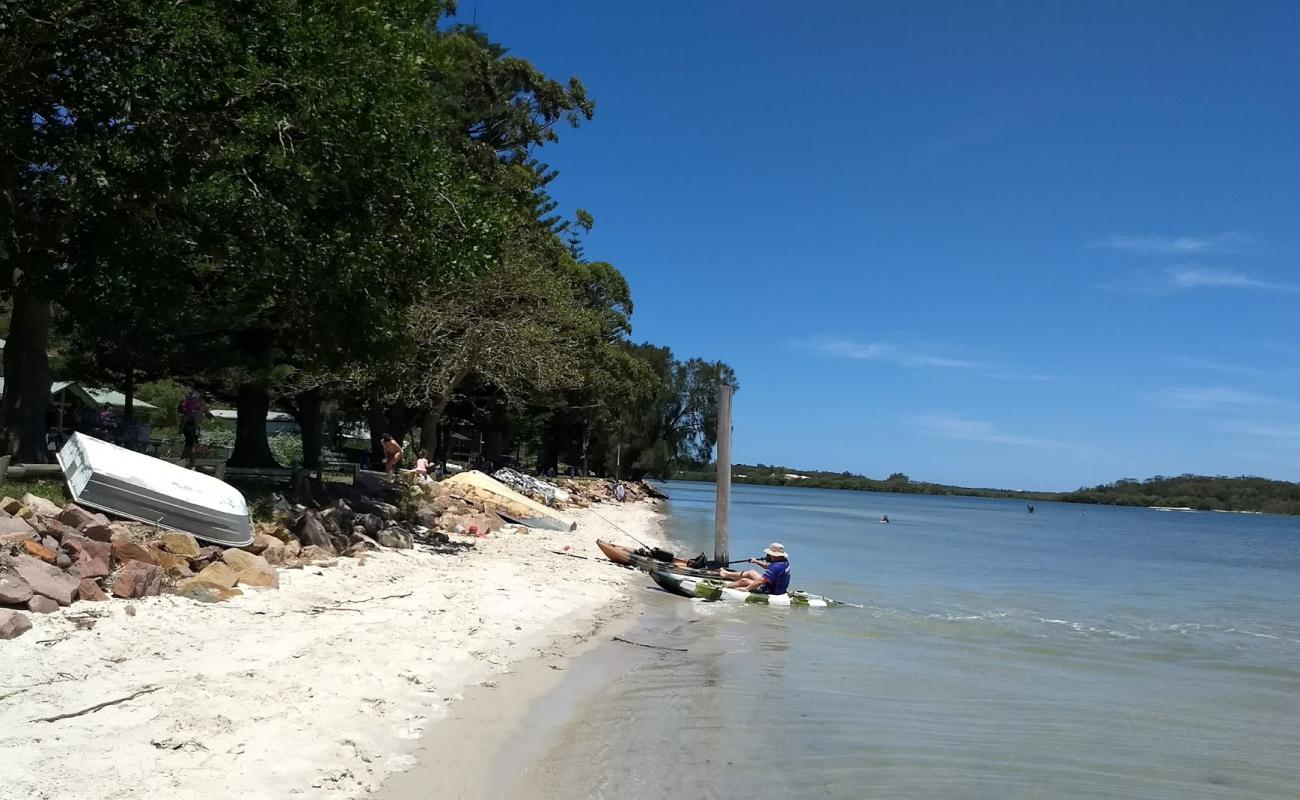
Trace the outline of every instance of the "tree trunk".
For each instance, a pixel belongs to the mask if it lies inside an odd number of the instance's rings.
[[[265,388],[255,384],[242,384],[237,391],[237,421],[235,447],[228,462],[230,466],[253,468],[273,468],[280,467],[269,447],[266,425],[267,415],[270,409],[270,397]]]
[[[297,421],[301,430],[304,466],[308,470],[320,470],[322,463],[323,431],[322,400],[319,388],[297,394],[296,403],[299,414]]]
[[[3,423],[8,451],[21,463],[45,463],[49,460],[46,445],[46,419],[50,398],[51,380],[47,349],[51,313],[50,304],[23,288],[20,271],[16,270],[10,329],[3,355],[5,386],[3,399],[0,403],[0,419]]]
[[[440,408],[430,407],[425,413],[421,423],[421,447],[432,456],[438,450],[441,413]]]
[[[370,458],[369,465],[371,469],[381,470],[385,462],[385,456],[381,442],[381,436],[387,432],[387,419],[382,405],[377,398],[372,397],[367,406],[367,419],[370,436]]]

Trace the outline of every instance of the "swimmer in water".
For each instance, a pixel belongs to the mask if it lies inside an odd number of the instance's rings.
[[[887,514],[883,515],[880,522],[882,523],[880,524],[889,524],[890,522],[889,518]]]

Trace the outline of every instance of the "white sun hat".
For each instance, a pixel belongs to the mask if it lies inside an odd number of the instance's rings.
[[[772,557],[788,558],[788,554],[783,544],[774,542],[767,547],[764,551],[765,554]]]

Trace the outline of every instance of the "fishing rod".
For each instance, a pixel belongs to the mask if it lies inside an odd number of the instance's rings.
[[[632,539],[642,547],[648,550],[655,549],[645,543],[621,527],[601,515],[593,508],[589,509],[593,514],[625,535]]]

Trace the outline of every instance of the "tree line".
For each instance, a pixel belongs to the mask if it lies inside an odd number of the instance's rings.
[[[1300,484],[1249,476],[1240,477],[1184,475],[1173,477],[1158,476],[1142,480],[1130,478],[1068,492],[1044,492],[956,486],[915,480],[900,472],[883,479],[875,479],[849,472],[808,471],[764,464],[750,465],[733,465],[732,477],[734,483],[846,490],[1016,499],[1033,502],[1047,501],[1147,507],[1156,506],[1184,508],[1206,511],[1243,511],[1279,514],[1300,514]],[[714,481],[716,476],[714,465],[708,464],[680,471],[676,477],[686,480]]]
[[[584,242],[596,220],[584,209],[564,217],[547,189],[558,176],[538,155],[561,131],[592,120],[596,107],[580,80],[550,78],[475,26],[457,22],[454,3],[435,0],[170,2],[147,0],[0,0],[0,290],[9,310],[0,421],[6,448],[21,461],[44,462],[51,377],[111,383],[126,392],[128,425],[139,385],[164,379],[234,401],[239,412],[231,465],[273,466],[264,417],[272,407],[291,412],[301,429],[305,466],[320,466],[329,421],[365,421],[375,442],[382,431],[413,439],[436,455],[446,452],[451,419],[470,421],[486,432],[489,457],[524,439],[534,442],[542,468],[564,462],[597,471],[668,475],[677,463],[707,461],[716,437],[716,382],[735,378],[724,362],[677,358],[666,348],[632,342],[630,285],[614,265],[586,257]]]

